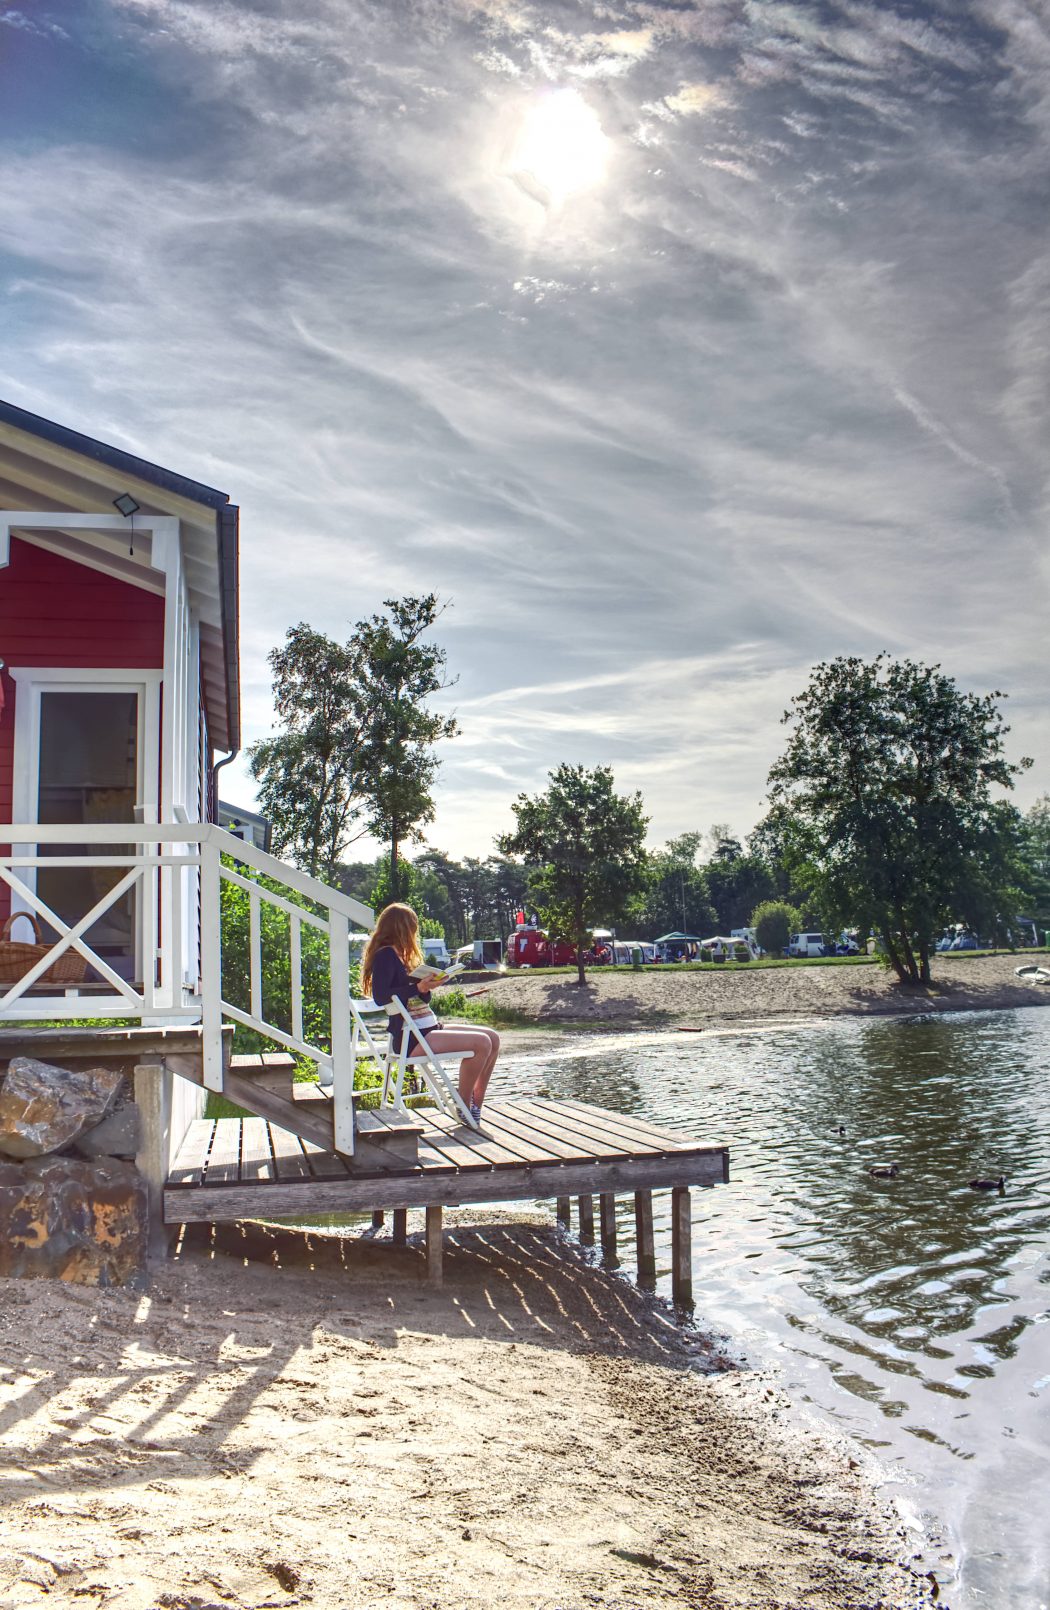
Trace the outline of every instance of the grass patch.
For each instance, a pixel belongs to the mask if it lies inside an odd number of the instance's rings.
[[[461,1018],[469,1022],[492,1028],[535,1027],[535,1018],[527,1013],[503,1006],[485,997],[472,998],[460,987],[455,986],[434,993],[435,1006],[440,1015]],[[564,970],[544,969],[544,973]],[[575,969],[567,970],[567,972],[575,973]]]

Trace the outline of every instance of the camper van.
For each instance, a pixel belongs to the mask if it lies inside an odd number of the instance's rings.
[[[451,965],[451,956],[443,938],[423,938],[420,942],[424,960],[428,964],[444,969]]]

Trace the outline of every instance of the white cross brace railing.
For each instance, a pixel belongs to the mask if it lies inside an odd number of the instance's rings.
[[[315,1063],[332,1090],[336,1148],[351,1155],[354,1147],[352,1094],[354,1057],[349,984],[351,923],[370,927],[373,913],[360,903],[211,824],[76,824],[0,824],[0,884],[8,888],[11,912],[30,913],[53,931],[25,971],[9,952],[0,988],[0,1021],[86,1017],[126,1017],[153,1024],[202,1023],[203,1082],[211,1090],[223,1089],[222,1024],[226,1021],[248,1028]],[[238,888],[248,899],[248,955],[241,1004],[225,997],[223,972],[222,883]],[[106,886],[90,908],[75,918],[62,916],[37,890],[37,872],[65,869],[100,873]],[[128,896],[133,896],[133,959],[134,979],[126,978],[91,940],[92,928]],[[328,1036],[308,1024],[304,1001],[304,930],[315,933],[311,965],[328,974]],[[265,1000],[266,962],[274,959],[265,946],[283,939],[282,921],[264,923],[267,908],[286,921],[288,986],[284,1001]],[[73,951],[96,977],[88,984],[48,978],[54,964]],[[259,874],[279,889],[260,883]]]

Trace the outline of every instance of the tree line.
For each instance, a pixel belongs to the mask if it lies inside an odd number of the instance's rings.
[[[656,850],[645,847],[649,822],[641,795],[620,795],[609,768],[558,765],[543,792],[513,801],[514,829],[497,839],[490,857],[457,860],[427,843],[440,743],[456,735],[457,721],[430,711],[427,699],[447,686],[444,651],[426,637],[442,613],[435,595],[386,601],[383,614],[358,623],[344,645],[300,623],[270,656],[280,731],[249,750],[261,810],[272,820],[274,851],[374,907],[402,898],[420,911],[424,933],[442,936],[453,947],[476,937],[507,937],[518,909],[534,911],[552,934],[572,940],[580,957],[593,926],[616,925],[642,941],[675,930],[705,936],[751,925],[756,915],[778,912],[771,934],[786,926],[874,933],[901,981],[928,983],[931,946],[945,924],[961,921],[988,937],[1004,938],[1021,912],[1050,925],[1050,795],[1023,816],[1005,796],[1031,761],[1008,759],[1001,693],[966,693],[940,668],[878,654],[871,662],[847,656],[817,666],[782,718],[788,730],[783,753],[771,764],[766,815],[745,841],[724,824],[681,834]],[[364,835],[381,838],[387,848],[376,861],[353,861],[347,852]]]

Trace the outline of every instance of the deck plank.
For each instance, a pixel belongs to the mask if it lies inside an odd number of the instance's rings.
[[[432,1115],[428,1113],[424,1132],[419,1138],[419,1150],[421,1162],[428,1153],[438,1159],[443,1167],[457,1169],[464,1168],[474,1170],[493,1167],[491,1161],[478,1155],[476,1151],[462,1143],[458,1136],[432,1120]]]
[[[243,1120],[242,1128],[240,1180],[246,1183],[273,1179],[277,1177],[270,1149],[268,1127],[264,1118],[250,1117]]]
[[[448,1139],[453,1139],[480,1159],[494,1167],[518,1167],[531,1160],[527,1155],[528,1147],[522,1143],[508,1139],[504,1142],[488,1138],[485,1133],[472,1130],[458,1119],[454,1119],[443,1113],[431,1115],[431,1122],[444,1131]],[[431,1135],[431,1143],[443,1149],[445,1141]],[[449,1133],[455,1130],[454,1137]]]
[[[579,1145],[558,1136],[545,1126],[532,1122],[523,1114],[512,1111],[507,1107],[502,1105],[484,1111],[482,1121],[484,1130],[500,1140],[510,1137],[530,1148],[530,1160],[538,1162],[552,1161],[556,1162],[581,1156]]]
[[[607,1123],[611,1123],[626,1135],[660,1142],[665,1150],[683,1149],[688,1150],[693,1149],[697,1143],[675,1131],[653,1125],[635,1115],[616,1112],[574,1099],[568,1099],[560,1104]]]
[[[238,1118],[223,1118],[215,1121],[215,1130],[205,1176],[206,1184],[213,1185],[238,1182],[239,1176],[242,1120]]]
[[[320,1147],[304,1137],[303,1146],[313,1177],[319,1179],[346,1178],[348,1173],[346,1162],[336,1154]]]
[[[192,1121],[171,1168],[168,1184],[176,1186],[191,1186],[201,1184],[215,1128],[215,1120],[201,1118]]]
[[[274,1156],[276,1173],[279,1180],[284,1181],[308,1179],[312,1178],[308,1159],[304,1153],[300,1137],[271,1122],[268,1126]]]
[[[524,1101],[519,1103],[508,1104],[512,1112],[520,1112],[522,1117],[531,1114],[535,1120],[544,1124],[555,1135],[576,1143],[581,1156],[590,1156],[596,1158],[613,1158],[637,1155],[664,1155],[669,1149],[661,1143],[655,1143],[647,1138],[632,1140],[619,1133],[610,1125],[605,1125],[584,1114],[551,1112],[546,1103]]]

